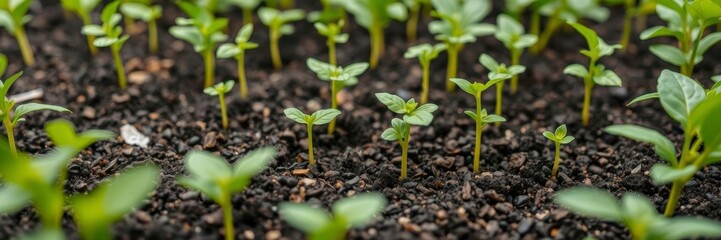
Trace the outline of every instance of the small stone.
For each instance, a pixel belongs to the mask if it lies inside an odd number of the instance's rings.
[[[315,185],[317,181],[313,179],[307,178],[302,178],[300,182],[305,186],[311,186]]]
[[[152,77],[151,76],[148,72],[142,71],[138,71],[134,72],[130,72],[132,73],[128,74],[128,78],[129,82],[134,84],[139,85],[143,84],[151,80]]]
[[[194,191],[186,191],[188,192],[181,193],[179,196],[180,199],[183,200],[187,200],[195,198],[197,198],[198,195],[199,197],[199,193]]]
[[[138,211],[135,213],[135,217],[142,223],[148,223],[152,221],[152,217],[147,212],[143,211]]]
[[[358,183],[360,179],[358,176],[355,177],[345,182],[345,185],[352,186]]]
[[[249,230],[245,230],[243,233],[243,237],[250,240],[255,239],[255,233],[254,235],[253,231]]]
[[[292,177],[280,177],[279,182],[284,185],[291,188],[297,186],[298,182],[298,181],[296,178]]]
[[[217,143],[217,133],[215,132],[208,132],[204,137],[203,144],[203,148],[206,149],[210,149],[215,147]]]
[[[139,147],[146,148],[150,140],[150,139],[139,132],[134,126],[128,124],[124,124],[120,129],[121,135],[124,140],[127,144],[141,146]]]
[[[96,115],[96,110],[94,108],[90,107],[84,107],[83,111],[82,112],[82,116],[87,119],[95,119]]]
[[[268,232],[267,232],[265,236],[266,239],[271,240],[275,240],[280,239],[281,235],[281,232],[277,230],[272,230]]]
[[[188,144],[191,145],[195,145],[199,143],[200,141],[200,137],[196,136],[192,136],[188,141]]]
[[[130,95],[129,95],[125,93],[119,93],[121,94],[116,93],[114,95],[113,93],[111,98],[113,102],[118,104],[123,103],[124,103],[130,100]]]
[[[291,173],[296,176],[309,176],[310,170],[311,169],[293,169]]]
[[[519,225],[518,230],[519,234],[523,235],[529,231],[533,225],[533,221],[532,220],[528,218],[523,218],[525,219],[522,219]]]
[[[337,171],[336,171],[330,170],[332,171],[328,171],[324,173],[324,177],[327,178],[331,178],[339,175],[340,173]]]
[[[441,210],[437,212],[436,213],[436,218],[441,219],[447,219],[448,215],[448,214],[445,210]]]
[[[525,195],[521,195],[515,198],[514,204],[519,207],[526,205],[526,204],[528,201],[529,197]]]

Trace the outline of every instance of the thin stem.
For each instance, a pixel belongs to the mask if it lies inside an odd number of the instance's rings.
[[[539,10],[535,10],[535,8],[532,12],[530,23],[530,34],[537,36],[540,34],[540,27],[541,15]]]
[[[375,68],[378,64],[380,57],[382,54],[384,46],[384,42],[383,29],[380,24],[375,24],[370,28],[371,42],[370,67]]]
[[[111,50],[113,57],[116,69],[116,71],[118,79],[119,87],[124,90],[127,86],[127,84],[124,67],[122,60],[120,56],[120,47],[118,44],[115,44],[111,45]]]
[[[582,120],[583,126],[588,127],[588,126],[590,122],[590,107],[591,97],[592,93],[593,83],[589,82],[590,81],[585,81],[584,90],[585,88],[584,95],[584,99],[582,113]]]
[[[275,29],[270,31],[270,48],[272,60],[273,65],[276,70],[280,70],[282,67],[282,62],[281,58],[278,44],[279,36],[278,30]]]
[[[420,13],[420,4],[418,4],[414,7],[411,7],[406,27],[407,41],[410,43],[414,43],[416,42],[417,34],[417,30]]]
[[[626,0],[625,3],[626,11],[624,21],[624,27],[620,43],[624,49],[622,50],[626,50],[630,41],[630,38],[632,30],[632,26],[633,16],[636,11],[635,4],[635,0]]]
[[[123,20],[124,18],[125,27],[126,31],[130,33],[134,33],[135,31],[134,24],[134,20],[129,17],[124,17]]]
[[[25,30],[23,26],[17,26],[16,35],[17,41],[21,51],[22,56],[26,65],[31,66],[35,64],[35,61],[32,50],[29,43]]]
[[[309,151],[309,155],[308,153],[309,159],[309,164],[313,166],[315,166],[316,165],[314,157],[313,143],[312,130],[313,125],[311,124],[307,124],[308,145]]]
[[[95,39],[95,36],[90,35],[86,35],[86,38],[88,43],[89,51],[93,56],[97,54],[98,50],[96,46],[93,43]],[[80,17],[83,23],[83,25],[87,25],[85,26],[92,24],[92,22],[90,18],[91,17],[86,14],[80,14]]]
[[[244,8],[242,9],[243,19],[243,25],[249,24],[253,24],[253,9],[251,8]]]
[[[223,208],[224,221],[225,237],[226,240],[233,240],[235,236],[234,231],[233,221],[232,208],[232,204],[230,204],[230,196],[228,196],[228,198],[227,203],[222,205],[221,208]]]
[[[7,133],[8,143],[10,151],[13,157],[17,157],[17,149],[15,141],[14,132],[14,127],[10,119],[10,115],[6,114],[5,118],[3,121],[3,123]]]
[[[222,126],[225,129],[229,128],[228,127],[227,107],[225,101],[224,93],[220,92],[219,92],[218,96],[219,98],[219,102],[221,110]]]
[[[482,145],[481,144],[483,123],[479,120],[481,119],[476,119],[476,135],[474,152],[473,171],[475,173],[479,173],[480,169],[480,157]],[[475,97],[476,99],[476,112],[477,116],[481,116],[482,107],[481,102],[481,95],[479,94]]]
[[[401,161],[402,159],[401,168],[401,174],[400,179],[406,179],[407,177],[407,165],[408,159],[407,161],[408,155],[408,151],[410,139],[410,127],[408,127],[406,133],[405,139],[400,142],[400,144],[402,148],[402,156]]]
[[[676,206],[678,203],[683,186],[684,182],[678,181],[674,181],[671,190],[664,214],[667,217],[672,217],[674,214]]]
[[[422,83],[421,104],[423,104],[427,103],[429,94],[430,68],[429,63],[425,63],[421,65],[423,69]]]
[[[560,142],[554,140],[555,146],[554,163],[552,171],[552,176],[555,177],[557,176],[558,169],[560,164]]]
[[[154,20],[149,21],[148,26],[148,39],[149,49],[151,53],[152,54],[156,54],[158,51],[158,41],[157,24],[156,20],[152,19]]]
[[[557,30],[561,25],[561,21],[555,16],[549,20],[547,27],[544,30],[542,34],[540,35],[539,40],[535,46],[533,47],[531,51],[535,54],[537,54],[544,50],[546,46],[547,46],[551,38],[555,33]]]
[[[334,40],[335,36],[332,36],[328,38],[327,43],[329,58],[329,64],[335,66],[337,66],[336,49],[335,42]]]
[[[213,49],[212,47],[208,47],[205,51],[204,53],[205,75],[204,87],[206,88],[212,86],[214,82],[214,67],[215,63]]]
[[[701,40],[705,31],[705,22],[704,20],[700,20],[699,24],[700,28],[695,39],[697,39],[693,42],[692,53],[691,51],[690,61],[687,63],[689,64],[688,71],[688,75],[685,75],[691,77],[693,74],[693,70],[695,66],[696,62],[696,56],[698,53],[698,48],[700,44],[700,40]]]
[[[239,86],[241,98],[245,100],[246,99],[248,94],[246,76],[245,72],[244,59],[244,52],[241,52],[237,57],[236,55],[237,66],[239,81]]]
[[[338,109],[337,96],[337,81],[335,81],[331,80],[331,109]],[[334,118],[329,122],[328,127],[328,135],[333,135],[335,128],[336,123],[336,119]]]
[[[511,65],[516,65],[520,64],[520,59],[522,52],[522,50],[511,48]],[[511,94],[515,94],[518,90],[519,79],[519,75],[513,75],[511,79]]]
[[[497,93],[496,94],[496,105],[495,114],[499,116],[502,116],[502,104],[503,94],[503,90],[505,83],[505,81],[502,81],[496,84],[496,86]],[[496,121],[495,126],[499,126],[501,122],[497,122]]]
[[[446,88],[447,92],[451,92],[455,91],[456,85],[450,81],[451,78],[455,78],[457,75],[457,70],[458,54],[461,47],[457,44],[448,44],[447,50],[448,56],[447,74],[446,83]]]

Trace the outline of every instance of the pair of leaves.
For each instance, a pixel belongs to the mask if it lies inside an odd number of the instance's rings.
[[[177,18],[176,21],[177,26],[174,26],[169,29],[170,34],[177,38],[185,41],[191,44],[196,52],[201,52],[215,47],[215,44],[226,40],[228,36],[221,31],[226,28],[229,22],[227,18],[215,18],[209,10],[184,1],[180,1],[176,3],[191,19],[181,18]]]
[[[141,20],[145,22],[149,22],[154,21],[162,16],[162,6],[158,5],[151,6],[149,5],[137,2],[125,2],[120,6],[120,10],[125,16]]]
[[[249,40],[253,32],[253,24],[245,24],[239,31],[235,39],[235,44],[225,43],[220,46],[217,51],[217,58],[224,58],[237,57],[235,58],[243,57],[246,50],[250,49],[254,49],[258,47],[258,43],[250,42]]]
[[[63,107],[53,105],[36,103],[32,103],[22,104],[15,107],[15,103],[13,99],[8,99],[7,95],[10,88],[13,84],[24,72],[18,72],[4,81],[5,82],[0,81],[0,117],[5,117],[6,114],[11,114],[12,111],[11,124],[13,126],[7,126],[10,127],[15,126],[19,122],[21,122],[25,120],[23,116],[32,112],[44,110],[47,110],[59,112],[65,112],[70,113],[71,111]]]
[[[622,82],[620,78],[614,71],[606,69],[604,65],[600,64],[596,65],[592,75],[585,66],[578,64],[572,64],[564,68],[564,74],[576,76],[585,79],[588,77],[596,84],[603,86],[613,86],[618,87],[622,86]]]
[[[96,8],[101,1],[102,0],[60,0],[61,4],[65,10],[76,13],[76,14],[81,15],[90,16],[91,12]]]
[[[433,119],[432,113],[438,109],[437,105],[429,103],[418,106],[418,103],[413,99],[406,101],[399,96],[387,93],[376,93],[375,96],[392,111],[398,114],[403,114],[403,120],[409,124],[413,125],[426,126],[430,125]]]
[[[532,34],[525,34],[525,30],[522,24],[517,20],[505,14],[500,14],[497,18],[497,30],[494,37],[504,44],[505,47],[511,50],[521,50],[533,46],[538,41],[538,37]]]
[[[410,125],[407,122],[397,118],[393,118],[391,122],[391,127],[387,129],[381,134],[381,138],[388,141],[395,141],[404,142],[408,141],[408,137],[410,129]]]
[[[505,64],[500,64],[494,59],[490,56],[486,54],[482,54],[479,58],[479,62],[488,70],[490,71],[489,76],[488,74],[489,79],[506,79],[510,76],[515,76],[525,72],[526,68],[525,66],[519,65],[506,66]]]
[[[334,43],[346,43],[349,39],[349,35],[346,33],[342,33],[342,29],[345,24],[345,21],[341,19],[337,23],[333,23],[327,24],[320,22],[315,22],[314,26],[318,32],[320,34],[326,37],[330,41]]]
[[[565,124],[562,124],[562,125],[557,128],[556,128],[554,132],[546,131],[542,134],[551,141],[557,142],[561,144],[567,144],[571,142],[576,139],[572,136],[568,136],[567,133],[567,128]]]
[[[310,115],[308,115],[296,108],[289,108],[284,110],[285,116],[290,119],[299,123],[310,125],[321,125],[329,123],[339,115],[341,114],[341,111],[334,109],[323,109],[316,111]]]
[[[227,80],[229,81],[217,83],[213,86],[204,89],[204,93],[209,94],[207,95],[216,96],[221,95],[231,91],[234,86],[235,82],[232,80]]]
[[[0,26],[5,28],[13,35],[15,35],[17,30],[25,24],[30,21],[31,17],[26,15],[30,7],[32,0],[4,0],[4,3],[0,3]]]
[[[97,47],[107,47],[112,45],[121,46],[128,40],[129,36],[122,34],[123,30],[121,26],[118,25],[122,18],[121,14],[117,13],[121,1],[114,1],[105,6],[101,14],[102,25],[86,25],[82,27],[81,32],[84,34],[98,37],[92,43]]]
[[[568,22],[568,24],[572,26],[577,31],[585,38],[588,45],[588,50],[582,50],[581,53],[587,56],[593,60],[598,60],[600,57],[612,55],[616,49],[620,49],[623,47],[618,44],[613,45],[609,45],[602,39],[598,36],[596,32],[589,28],[579,23],[573,22]]]
[[[715,32],[717,33],[712,33],[705,36],[699,41],[697,50],[695,56],[691,60],[691,53],[685,53],[679,48],[675,46],[662,44],[652,45],[648,48],[652,53],[661,59],[676,66],[680,66],[684,65],[689,64],[693,61],[694,64],[697,64],[701,62],[705,53],[714,45],[721,41],[721,33]]]
[[[258,10],[258,15],[262,23],[269,27],[272,31],[276,31],[282,35],[291,35],[294,31],[294,27],[288,23],[301,20],[306,16],[303,10],[297,9],[282,11],[273,8],[263,7]]]
[[[177,180],[180,184],[201,192],[220,204],[230,200],[222,197],[229,197],[233,193],[242,191],[249,184],[252,177],[264,170],[275,157],[276,152],[274,148],[270,147],[264,147],[249,152],[232,166],[223,159],[205,151],[193,151],[186,155],[185,160],[185,166],[191,175],[187,177],[181,177]]]
[[[382,212],[387,204],[385,197],[377,193],[362,193],[352,197],[342,199],[333,204],[331,216],[325,210],[305,204],[295,203],[282,203],[279,207],[279,212],[283,219],[291,225],[307,233],[309,239],[315,240],[330,239],[344,239],[346,231],[351,228],[359,228],[365,226],[377,215]]]
[[[397,0],[346,0],[344,4],[347,11],[354,15],[356,22],[361,26],[367,29],[376,28],[384,28],[389,24],[392,19],[402,21],[406,19],[408,14],[405,6]]]
[[[425,68],[427,68],[432,60],[438,57],[439,54],[447,49],[447,45],[443,43],[433,45],[425,43],[408,48],[404,55],[404,58],[418,58],[421,65]]]
[[[496,27],[491,24],[479,23],[489,14],[492,7],[490,1],[486,0],[469,1],[455,0],[431,0],[435,10],[432,15],[441,19],[429,23],[429,31],[436,35],[436,39],[453,44],[463,44],[477,41],[475,37],[480,36],[490,35],[496,32]]]
[[[500,116],[493,114],[488,114],[486,109],[485,108],[480,111],[480,116],[475,112],[468,110],[467,110],[463,112],[478,123],[476,124],[482,124],[482,127],[485,127],[487,124],[499,122],[504,122],[507,120],[506,119]]]
[[[481,96],[482,92],[486,90],[492,86],[498,83],[506,80],[512,77],[509,75],[497,75],[498,78],[492,79],[485,83],[477,82],[472,83],[467,80],[459,78],[451,78],[450,81],[454,83],[458,86],[465,92],[477,98]]]
[[[704,237],[716,237],[721,236],[721,223],[706,219],[686,217],[667,218],[657,213],[653,203],[646,198],[632,193],[624,194],[620,202],[611,194],[602,190],[580,187],[561,191],[554,196],[554,201],[560,205],[580,215],[597,218],[608,221],[614,221],[626,225],[635,239],[654,239],[671,240]]]
[[[356,63],[349,65],[345,67],[335,66],[328,63],[323,62],[313,58],[309,58],[306,63],[309,69],[316,73],[317,77],[321,80],[326,81],[333,81],[342,82],[342,84],[337,84],[335,91],[339,90],[346,86],[351,86],[357,84],[358,80],[357,77],[367,70],[369,68],[369,64],[364,62],[360,63]]]

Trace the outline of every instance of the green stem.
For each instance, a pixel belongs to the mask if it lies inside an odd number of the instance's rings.
[[[383,29],[380,24],[375,24],[370,28],[371,42],[370,67],[374,69],[378,64],[380,57],[382,54],[384,46],[384,42]]]
[[[120,56],[120,47],[118,44],[114,44],[112,45],[111,46],[111,50],[113,57],[116,69],[117,76],[118,78],[118,82],[121,89],[125,89],[127,87],[127,83],[125,73],[123,62]]]
[[[251,8],[244,8],[242,9],[243,19],[243,25],[249,24],[253,24],[253,9]]]
[[[557,17],[552,17],[549,21],[548,25],[547,26],[544,30],[542,34],[540,35],[539,40],[537,43],[531,50],[534,54],[538,54],[539,53],[547,46],[551,38],[555,33],[557,30],[561,25],[561,20],[557,19]]]
[[[6,113],[3,123],[7,133],[8,142],[10,153],[11,153],[13,157],[17,157],[17,149],[15,141],[14,132],[14,127],[10,119],[10,115]]]
[[[271,30],[270,33],[270,48],[272,60],[273,65],[276,70],[280,70],[282,67],[282,62],[279,49],[278,43],[279,37],[279,33],[275,30]]]
[[[23,26],[16,26],[16,36],[19,47],[21,51],[22,56],[26,65],[31,66],[35,64],[35,61],[32,50],[29,43],[25,30]]]
[[[430,67],[429,64],[431,63],[426,63],[422,64],[422,66],[423,70],[422,83],[421,104],[424,104],[428,102],[429,90]]]
[[[228,128],[228,124],[227,109],[225,101],[224,93],[220,92],[219,92],[218,96],[219,98],[219,102],[221,110],[222,126],[225,130],[226,129]]]
[[[414,7],[411,7],[408,20],[407,22],[406,29],[407,39],[409,43],[414,43],[416,42],[417,34],[417,30],[420,13],[420,4],[418,4]]]
[[[455,78],[457,75],[457,69],[458,55],[461,47],[457,44],[448,44],[447,50],[448,56],[447,74],[446,83],[446,88],[447,92],[451,92],[455,91],[456,85],[450,81],[451,78]]]
[[[522,50],[517,50],[519,49],[512,48],[511,51],[511,65],[516,65],[520,64],[520,59],[522,52]],[[519,79],[519,75],[513,75],[511,79],[511,94],[516,94],[518,90]]]
[[[588,126],[590,122],[590,107],[593,84],[594,83],[587,81],[585,81],[584,88],[585,89],[584,94],[584,99],[582,113],[582,120],[583,126],[588,127]]]
[[[221,207],[223,210],[224,219],[225,239],[228,240],[232,240],[235,238],[233,222],[232,209],[232,204],[230,204],[230,198],[228,195],[227,203],[222,205]]]
[[[331,109],[338,109],[337,94],[337,81],[335,81],[331,80]],[[328,127],[328,135],[333,135],[336,123],[336,117],[329,122]]]
[[[337,66],[336,49],[335,42],[334,40],[335,36],[334,36],[327,38],[327,43],[329,58],[329,64],[335,66]]]
[[[674,181],[671,190],[664,214],[667,217],[672,217],[674,214],[676,206],[678,203],[683,186],[684,182],[678,181]]]
[[[698,48],[700,44],[700,40],[701,40],[705,31],[705,22],[701,19],[699,23],[700,24],[700,28],[697,34],[696,39],[693,43],[692,52],[691,51],[690,61],[687,63],[689,64],[688,71],[688,75],[685,76],[691,77],[693,75],[693,71],[695,67],[696,61],[696,56],[698,53]]]
[[[152,19],[154,20],[149,21],[148,26],[148,39],[149,49],[151,53],[152,54],[156,54],[158,51],[158,35],[157,24],[156,20]]]
[[[311,124],[307,124],[308,145],[309,151],[309,164],[313,166],[315,166],[316,165],[314,157],[313,143],[312,130],[313,125]]]
[[[86,38],[88,43],[89,51],[93,56],[97,54],[98,50],[96,46],[93,43],[95,39],[95,36],[90,35],[86,35]],[[90,25],[93,23],[92,22],[89,15],[85,14],[80,14],[80,17],[82,21],[84,26]]]
[[[560,164],[560,142],[554,140],[555,146],[554,163],[552,171],[552,176],[555,177],[557,176],[558,169]]]
[[[497,93],[496,94],[496,105],[495,114],[499,116],[502,116],[502,104],[503,94],[503,90],[505,83],[505,81],[502,81],[496,84],[496,86]],[[500,122],[496,122],[495,125],[498,126],[500,125]]]
[[[636,11],[635,4],[635,0],[626,0],[625,3],[626,11],[624,19],[624,27],[620,43],[622,46],[623,50],[626,50],[630,41],[630,38],[632,30],[632,26],[633,16]]]
[[[530,23],[530,34],[534,35],[535,36],[539,36],[540,32],[540,26],[541,16],[540,11],[539,11],[535,9],[532,12]]]
[[[134,23],[133,19],[132,19],[129,17],[124,17],[125,28],[127,32],[131,33],[131,34],[135,32]]]
[[[239,82],[239,86],[241,98],[245,100],[246,99],[248,94],[246,76],[245,72],[244,59],[244,52],[242,52],[236,57]]]
[[[214,82],[214,67],[215,63],[213,49],[212,47],[208,47],[205,51],[204,53],[205,75],[204,87],[206,88],[212,86]]]
[[[401,174],[400,179],[406,179],[407,177],[407,165],[408,151],[410,139],[410,129],[408,126],[406,133],[405,140],[401,141],[400,143],[402,150]]]
[[[473,170],[474,173],[479,173],[480,169],[480,157],[482,145],[481,144],[483,123],[478,119],[476,119],[476,134],[474,151]],[[479,93],[476,97],[476,112],[477,116],[481,116],[482,107],[481,102],[481,96]]]

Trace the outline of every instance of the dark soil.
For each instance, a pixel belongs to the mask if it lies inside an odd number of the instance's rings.
[[[624,88],[595,88],[591,127],[585,128],[579,125],[582,96],[582,80],[561,74],[564,65],[587,60],[577,52],[586,44],[573,30],[562,30],[541,55],[524,57],[523,62],[530,68],[522,78],[519,94],[504,96],[504,114],[510,122],[484,129],[481,175],[470,172],[473,147],[473,124],[461,111],[474,107],[471,97],[462,92],[444,93],[445,54],[433,63],[431,101],[441,106],[431,127],[413,129],[408,180],[399,181],[400,147],[379,137],[394,116],[372,95],[377,92],[391,92],[406,97],[418,96],[421,71],[416,61],[401,58],[407,46],[402,23],[392,23],[387,32],[387,50],[378,68],[363,74],[358,85],[341,93],[343,115],[339,118],[337,135],[328,137],[324,128],[317,127],[315,147],[319,163],[308,175],[296,176],[290,171],[306,168],[307,137],[302,126],[284,118],[282,109],[295,106],[310,112],[329,105],[329,83],[318,80],[305,66],[306,57],[326,59],[324,41],[307,22],[296,23],[297,33],[280,39],[285,68],[274,72],[269,59],[266,27],[257,27],[252,39],[262,45],[247,56],[250,99],[244,102],[234,90],[229,97],[230,130],[221,130],[216,98],[202,94],[202,62],[189,45],[161,31],[161,52],[154,58],[147,53],[145,31],[133,35],[123,50],[128,73],[137,77],[149,77],[149,82],[132,84],[125,92],[118,89],[111,57],[106,48],[96,57],[89,56],[79,20],[65,16],[55,0],[36,5],[28,30],[38,65],[23,69],[15,40],[4,32],[0,36],[0,47],[11,59],[10,73],[24,69],[26,75],[12,89],[15,94],[42,87],[45,92],[43,102],[69,107],[74,114],[37,113],[16,129],[19,149],[33,154],[47,152],[52,146],[42,129],[47,120],[66,117],[82,129],[107,129],[118,132],[121,125],[130,123],[152,139],[148,149],[126,144],[120,137],[92,145],[72,162],[66,188],[69,193],[87,192],[107,176],[141,163],[151,162],[162,167],[162,183],[146,205],[114,226],[117,239],[221,239],[222,217],[217,204],[174,183],[176,176],[184,174],[182,156],[192,149],[208,150],[234,162],[250,150],[262,146],[275,146],[280,154],[267,170],[255,178],[250,188],[233,198],[237,239],[299,239],[303,235],[278,217],[277,204],[286,201],[306,202],[327,207],[339,199],[359,192],[378,191],[390,200],[381,218],[366,228],[350,231],[350,239],[537,239],[542,238],[579,239],[591,234],[602,239],[629,238],[622,225],[578,217],[552,203],[553,192],[576,185],[590,185],[611,191],[618,196],[628,191],[647,194],[661,212],[670,188],[653,184],[647,174],[651,166],[660,161],[651,146],[604,134],[601,129],[611,124],[632,123],[655,128],[679,143],[682,134],[679,125],[668,118],[657,102],[651,101],[629,108],[624,105],[633,97],[655,90],[656,78],[663,68],[676,69],[646,51],[649,42],[635,39],[629,53],[619,53],[602,61],[622,76]],[[721,221],[721,168],[713,166],[701,170],[685,189],[678,208],[678,215],[700,215]],[[485,71],[476,60],[482,52],[507,61],[508,52],[492,37],[483,37],[462,51],[460,76],[485,81]],[[563,148],[560,177],[550,180],[552,145],[540,133],[566,122],[570,133],[578,139]],[[366,31],[355,24],[350,25],[351,42],[339,46],[338,58],[343,65],[368,59],[369,43]],[[17,214],[0,217],[0,240],[39,228],[36,212],[29,208]],[[605,24],[589,23],[611,43],[620,35],[622,11],[614,8],[612,18]],[[698,68],[696,77],[704,80],[719,71],[719,47],[715,47]],[[235,79],[235,61],[218,59],[217,80]],[[171,27],[181,11],[167,3],[160,29]],[[63,226],[70,237],[77,238],[76,226],[67,214]],[[240,28],[240,15],[232,12],[231,36]],[[495,90],[484,95],[484,105],[492,111]],[[421,29],[420,42],[431,42],[433,37]],[[301,0],[303,9],[318,8]]]

